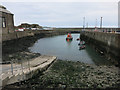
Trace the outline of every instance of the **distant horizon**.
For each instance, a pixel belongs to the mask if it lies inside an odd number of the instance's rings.
[[[39,24],[38,23],[39,26],[46,27],[52,27],[55,28],[53,27],[60,28],[83,28],[83,26],[43,26]],[[118,26],[102,26],[102,28],[118,28]],[[87,26],[89,27],[84,27],[87,28],[95,28],[95,26]],[[16,26],[19,26],[20,25],[24,23],[22,23],[18,25],[14,25]],[[29,24],[37,24],[35,23],[26,23]],[[100,28],[100,26],[97,26],[97,28]]]
[[[43,26],[37,23],[32,23],[24,22],[18,25],[14,25],[16,26],[20,26],[19,25],[27,23],[25,24],[38,24],[39,26],[46,27],[55,27],[60,28],[58,27],[63,28],[61,27],[66,28],[70,27],[73,28],[71,27],[75,28],[73,27],[80,28],[78,27],[83,28],[83,26],[49,26],[45,25]],[[106,28],[110,28],[108,27],[113,28],[118,28],[118,26],[104,26],[104,25],[101,27]],[[89,26],[88,24],[88,29],[89,27],[92,28],[96,28],[94,27],[96,26]],[[96,27],[99,28],[100,28],[100,25],[99,25],[97,26]],[[87,26],[84,27],[87,28]]]

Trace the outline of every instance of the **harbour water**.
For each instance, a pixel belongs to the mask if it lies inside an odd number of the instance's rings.
[[[80,37],[80,34],[72,34],[73,40],[71,41],[66,41],[66,36],[68,35],[62,35],[50,37],[44,38],[39,39],[33,46],[29,48],[30,51],[35,53],[39,53],[43,55],[46,55],[57,56],[58,59],[64,60],[79,61],[81,62],[91,64],[102,65],[106,64],[104,65],[109,65],[111,64],[108,60],[103,57],[92,48],[90,47],[92,46],[86,45],[86,48],[82,50],[79,50],[79,45],[77,45],[81,42],[76,40],[76,39]]]

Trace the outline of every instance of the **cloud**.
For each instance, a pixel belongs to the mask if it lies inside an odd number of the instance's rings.
[[[69,2],[71,3],[64,2],[60,3],[56,2],[37,2],[28,3],[24,2],[18,3],[19,2],[14,2],[10,3],[6,2],[7,3],[3,3],[10,11],[14,13],[15,19],[15,25],[17,25],[21,23],[22,22],[37,23],[44,26],[44,25],[47,26],[82,26],[83,19],[84,15],[86,18],[86,22],[90,23],[88,24],[94,26],[95,24],[96,17],[99,21],[101,16],[103,17],[104,25],[115,25],[116,27],[117,23],[118,17],[117,3],[114,2],[110,3],[103,2],[101,3],[93,2],[95,3],[88,2],[90,3],[80,2]]]

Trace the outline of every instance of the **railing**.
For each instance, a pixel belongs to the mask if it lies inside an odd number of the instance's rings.
[[[10,61],[2,62],[0,66],[1,66],[2,69],[1,70],[0,76],[1,74],[3,78],[5,76],[8,75],[14,75],[22,73],[24,73],[24,71],[30,71],[30,67],[31,65],[29,60],[23,62],[22,60],[14,60]]]

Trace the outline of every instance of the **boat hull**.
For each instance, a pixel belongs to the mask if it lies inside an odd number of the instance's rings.
[[[79,47],[79,50],[85,49],[85,45],[83,45]]]
[[[67,36],[66,40],[72,40],[74,38],[68,37]]]

